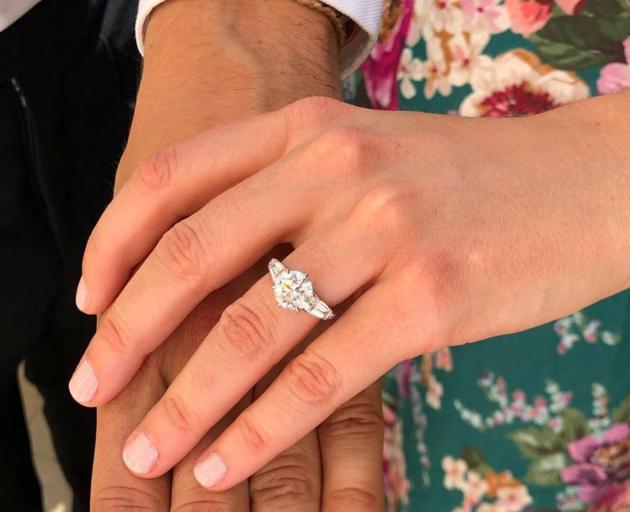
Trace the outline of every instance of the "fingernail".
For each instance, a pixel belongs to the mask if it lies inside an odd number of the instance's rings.
[[[98,381],[91,367],[87,361],[84,358],[75,371],[69,383],[69,389],[72,396],[78,403],[85,403],[90,401],[94,396],[98,387]]]
[[[212,487],[222,480],[227,472],[227,467],[223,461],[217,453],[212,453],[208,458],[198,463],[194,469],[194,475],[198,482],[204,487],[208,488]]]
[[[76,295],[75,300],[78,310],[85,312],[85,307],[86,309],[88,303],[89,297],[88,291],[83,277],[82,276],[77,287]]]
[[[154,445],[145,434],[139,433],[133,440],[126,445],[123,451],[123,460],[127,467],[133,472],[137,474],[147,474],[154,466],[160,454]]]

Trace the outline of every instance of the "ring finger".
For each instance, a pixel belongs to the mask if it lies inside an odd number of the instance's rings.
[[[278,308],[271,289],[271,279],[267,276],[260,280],[242,297],[226,309],[219,321],[156,406],[152,409],[129,439],[124,452],[133,451],[144,445],[147,451],[159,454],[151,468],[129,466],[130,470],[141,476],[154,477],[164,473],[193,447],[209,428],[214,424],[279,361],[313,329],[318,320],[312,316]],[[357,221],[352,217],[325,234],[316,235],[301,246],[287,258],[287,266],[300,261],[300,269],[323,277],[315,283],[317,292],[332,306],[345,300],[364,285],[378,276],[384,265],[385,246],[382,233],[358,229]]]

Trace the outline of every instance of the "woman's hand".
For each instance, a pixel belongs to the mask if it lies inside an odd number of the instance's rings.
[[[266,391],[237,418],[199,458],[194,470],[200,484],[220,491],[238,484],[326,419],[341,404],[350,399],[401,360],[446,346],[525,329],[568,313],[627,287],[630,273],[630,172],[627,142],[630,128],[616,97],[597,99],[529,119],[477,120],[404,113],[373,112],[322,99],[310,99],[256,119],[215,130],[164,151],[140,167],[107,210],[93,234],[85,256],[84,272],[88,284],[101,288],[101,302],[89,304],[96,311],[107,306],[133,267],[149,254],[108,309],[78,371],[92,384],[82,402],[99,405],[113,398],[133,376],[145,358],[167,337],[203,297],[224,285],[280,242],[289,242],[296,248],[284,261],[288,267],[310,273],[316,291],[331,307],[358,296],[345,314],[291,361]],[[160,400],[127,440],[126,453],[144,453],[152,459],[135,474],[153,478],[169,470],[279,361],[283,359],[318,323],[312,316],[278,308],[266,275],[231,305]],[[228,180],[234,186],[214,199],[217,182]],[[594,160],[593,151],[607,147],[606,153]]]
[[[252,269],[206,299],[195,309],[169,339],[150,355],[134,378],[116,398],[98,409],[98,422],[90,510],[94,512],[108,512],[114,510],[149,510],[153,512],[183,511],[260,512],[352,512],[382,511],[384,502],[382,467],[383,424],[381,414],[380,386],[376,384],[342,406],[318,429],[309,433],[296,444],[285,451],[246,481],[224,492],[211,492],[197,485],[192,471],[196,458],[253,399],[261,394],[282,366],[276,368],[253,388],[233,410],[205,435],[198,445],[168,473],[156,479],[139,479],[127,470],[120,455],[127,437],[143,417],[159,399],[204,338],[223,310],[252,284],[259,272]]]

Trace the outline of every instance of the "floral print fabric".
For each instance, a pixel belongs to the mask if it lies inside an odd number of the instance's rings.
[[[630,511],[630,292],[624,292],[567,317],[525,332],[445,350],[399,365],[385,378],[384,411],[386,426],[384,456],[387,511],[519,512],[523,511],[598,512]],[[348,101],[383,109],[403,109],[475,117],[499,117],[532,115],[598,94],[614,93],[630,86],[630,0],[394,0],[388,5],[379,43],[360,72],[344,83]]]

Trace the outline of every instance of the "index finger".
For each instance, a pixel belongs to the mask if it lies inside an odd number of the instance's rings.
[[[83,260],[83,275],[77,290],[77,307],[83,312],[92,314],[101,313],[113,300],[129,277],[131,272],[151,251],[165,231],[182,218],[195,212],[211,199],[252,174],[280,158],[285,148],[286,123],[281,113],[271,113],[208,131],[190,140],[176,144],[159,152],[141,164],[106,209],[94,229],[88,241]],[[243,140],[257,141],[253,144],[243,144]]]

